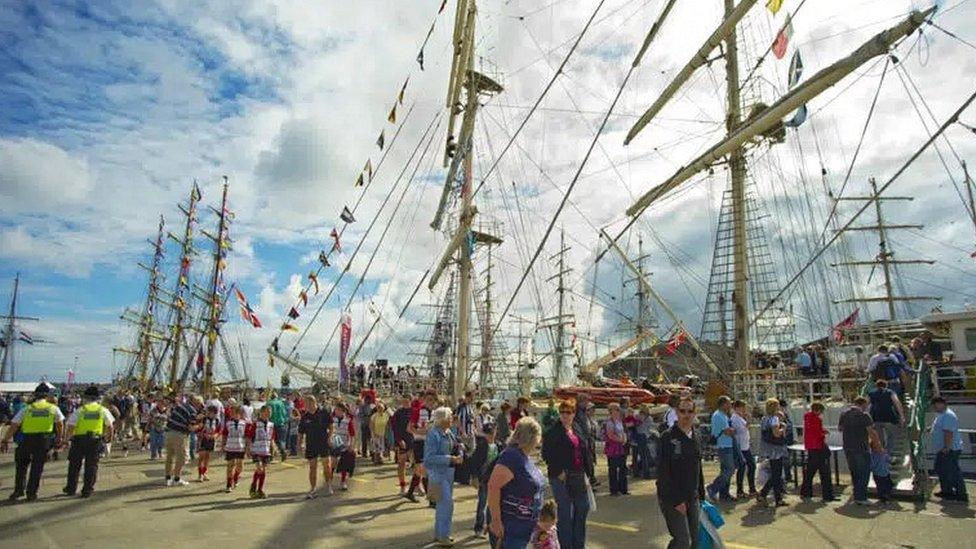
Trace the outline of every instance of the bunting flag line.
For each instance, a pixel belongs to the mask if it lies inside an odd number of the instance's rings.
[[[328,259],[328,257],[325,251],[320,251],[320,253],[318,259],[322,266],[326,268],[330,266],[331,265]]]
[[[341,251],[341,246],[338,232],[334,227],[330,234],[334,241],[333,248],[331,248],[335,251]]]
[[[288,311],[287,316],[292,319],[296,319],[300,317],[299,313],[295,307],[293,307]]]
[[[235,287],[234,289],[237,301],[242,306],[247,304],[247,300],[246,298],[239,288]]]
[[[368,159],[366,164],[364,168],[364,170],[367,174],[367,180],[368,182],[372,182],[373,176],[373,169],[371,163],[371,159]]]
[[[360,172],[354,184],[354,187],[361,187],[364,185],[364,181],[363,174],[364,173]]]
[[[396,123],[396,115],[397,103],[394,103],[393,107],[388,115],[387,120],[390,123]]]
[[[799,50],[796,50],[791,59],[788,75],[788,83],[790,89],[797,84],[802,75],[804,67]]]
[[[355,218],[352,212],[347,208],[349,207],[344,206],[342,211],[340,215],[340,219],[346,223],[351,223],[355,222]]]
[[[792,36],[793,32],[791,17],[787,17],[786,23],[784,25],[777,34],[772,45],[772,52],[777,59],[783,59],[787,50],[789,41]]]
[[[295,326],[287,322],[286,322],[282,324],[281,329],[283,331],[292,331],[297,332],[300,330]]]
[[[378,147],[381,151],[384,149],[385,143],[385,130],[382,130],[381,133],[377,139],[376,143]]]
[[[785,0],[767,0],[766,6],[773,15],[777,14],[781,8]]]
[[[859,315],[859,308],[856,308],[850,315],[833,327],[832,336],[835,342],[840,343],[843,341],[844,337],[843,330],[848,327],[854,326]]]
[[[303,306],[307,307],[308,302],[308,298],[307,293],[303,288],[300,292],[299,297],[303,304]]]
[[[319,291],[319,286],[317,278],[317,276],[314,272],[310,272],[308,276],[309,281],[312,282],[312,283],[314,287],[315,295],[318,295]]]
[[[255,328],[262,328],[262,324],[253,310],[247,303],[245,303],[240,305],[241,316],[244,321],[249,323]]]
[[[398,94],[398,100],[399,104],[403,105],[404,101],[405,91],[409,82],[409,76],[408,76],[401,88]]]

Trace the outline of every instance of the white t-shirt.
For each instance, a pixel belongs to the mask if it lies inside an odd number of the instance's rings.
[[[29,404],[21,408],[11,421],[12,423],[21,424],[23,421],[23,417],[26,411],[31,408]],[[52,405],[52,409],[55,417],[55,423],[64,421],[65,417],[62,411],[56,406]]]
[[[734,435],[735,439],[738,444],[741,451],[750,451],[750,435],[747,422],[737,413],[733,413],[730,422],[732,427],[735,431]]]
[[[252,421],[253,411],[254,411],[254,407],[250,405],[241,405],[242,414],[242,418],[244,422],[248,423]]]
[[[101,408],[103,423],[103,430],[111,429],[114,423],[114,418],[110,411],[104,406]],[[69,427],[73,427],[76,425],[79,418],[80,407],[74,410],[67,419],[66,424]]]

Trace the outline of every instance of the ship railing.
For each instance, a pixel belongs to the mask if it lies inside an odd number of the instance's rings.
[[[768,398],[803,399],[809,402],[816,400],[848,400],[861,391],[862,382],[860,377],[809,377],[784,369],[762,369],[732,372],[733,393],[739,397],[745,396],[760,404]]]
[[[976,364],[969,362],[940,363],[932,368],[932,373],[931,377],[933,394],[940,396],[951,402],[976,402]]]
[[[916,494],[925,494],[929,485],[928,472],[925,463],[925,418],[931,396],[931,392],[935,386],[932,382],[932,369],[926,361],[920,359],[915,386],[914,398],[910,405],[908,415],[909,455],[912,474],[912,483]]]

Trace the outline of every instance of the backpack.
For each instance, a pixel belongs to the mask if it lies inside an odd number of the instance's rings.
[[[879,361],[874,372],[874,376],[875,380],[882,379],[888,380],[893,379],[898,379],[901,369],[901,365],[895,357],[889,356]]]

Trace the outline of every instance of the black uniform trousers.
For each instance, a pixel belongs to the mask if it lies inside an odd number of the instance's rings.
[[[13,494],[19,497],[25,494],[25,486],[27,495],[35,497],[38,491],[48,450],[50,446],[49,434],[25,434],[22,442],[16,447],[15,454],[15,486]]]
[[[72,494],[76,493],[79,473],[84,460],[84,473],[82,491],[83,495],[92,493],[96,481],[101,441],[101,437],[96,435],[79,435],[72,438],[71,447],[68,454],[68,468],[65,492]]]

